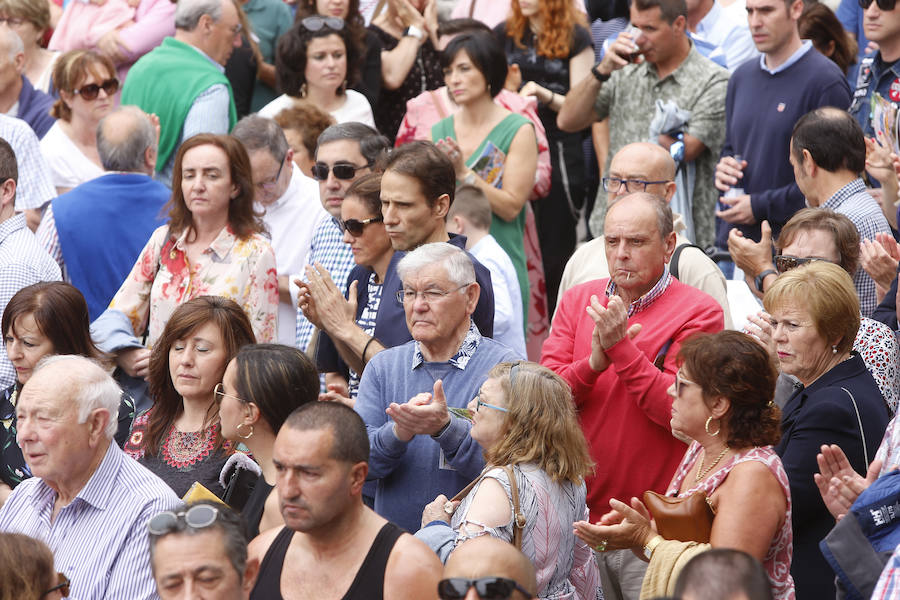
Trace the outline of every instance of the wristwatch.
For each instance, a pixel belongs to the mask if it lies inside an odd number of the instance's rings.
[[[591,72],[598,81],[602,83],[606,81],[610,78],[610,75],[601,73],[598,68],[601,63],[597,63],[591,68]]]
[[[646,559],[650,560],[654,551],[659,544],[665,540],[661,535],[657,535],[649,541],[643,548],[643,553]]]
[[[768,275],[778,275],[777,271],[773,269],[766,269],[759,274],[754,280],[756,287],[760,292],[764,292],[763,287],[763,283],[765,279]]]
[[[425,33],[420,29],[413,25],[411,25],[405,29],[403,33],[403,37],[413,37],[419,40],[423,39],[425,37]]]

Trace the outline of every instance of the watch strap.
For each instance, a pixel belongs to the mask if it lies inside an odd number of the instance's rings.
[[[646,559],[650,560],[654,551],[659,544],[665,540],[661,535],[657,535],[649,541],[643,548],[643,553]]]
[[[765,279],[768,275],[778,275],[777,271],[773,269],[765,269],[755,278],[754,282],[758,291],[763,292],[763,283]]]
[[[403,35],[405,37],[413,37],[420,40],[424,38],[425,36],[424,32],[420,29],[414,25],[410,25],[404,30]]]
[[[598,68],[600,63],[596,63],[591,69],[592,74],[598,81],[602,83],[606,81],[610,78],[610,75],[601,73]]]

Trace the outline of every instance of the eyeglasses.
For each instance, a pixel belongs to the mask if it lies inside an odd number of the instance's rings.
[[[371,162],[361,166],[343,163],[337,164],[330,167],[324,163],[316,162],[311,169],[314,180],[323,181],[328,179],[329,169],[337,179],[350,180],[354,178],[356,171],[373,166]]]
[[[46,596],[56,591],[60,591],[62,597],[68,597],[70,592],[70,582],[66,575],[58,572],[57,577],[61,582],[44,592],[41,596],[42,597]]]
[[[896,0],[877,0],[876,2],[879,9],[886,11],[890,11],[894,10],[896,4]],[[872,0],[858,0],[859,5],[863,10],[868,9],[871,4],[872,4]]]
[[[13,17],[0,17],[0,25],[5,24],[10,27],[15,27],[20,26],[26,22],[26,19]]]
[[[409,289],[399,290],[396,295],[398,301],[402,304],[406,302],[413,302],[420,295],[428,304],[439,301],[450,294],[463,289],[476,282],[471,282],[460,286],[450,291],[445,291],[438,289],[432,289],[420,291]]]
[[[220,382],[215,386],[214,391],[216,401],[220,403],[225,397],[229,397],[242,403],[247,404],[244,400],[236,396],[231,395],[224,392],[224,384]]]
[[[285,163],[286,161],[287,154],[285,153],[281,160],[279,168],[274,178],[271,180],[264,182],[260,182],[256,184],[257,188],[258,188],[267,193],[270,193],[274,191],[277,185]]]
[[[86,101],[92,101],[97,98],[101,89],[109,96],[115,95],[119,88],[119,80],[116,78],[112,78],[104,81],[100,84],[89,84],[84,86],[79,89],[76,89],[71,93],[79,95]]]
[[[466,595],[469,589],[473,587],[481,600],[509,600],[514,591],[518,591],[526,598],[533,596],[514,580],[502,577],[489,576],[476,579],[458,578],[450,578],[441,580],[438,584],[438,594],[441,600],[462,600]]]
[[[481,400],[481,396],[480,392],[476,398],[476,411],[479,411],[482,406],[496,410],[501,412],[508,413],[509,409],[488,403]]]
[[[216,507],[205,504],[198,504],[184,511],[175,512],[171,511],[166,511],[159,513],[150,519],[147,526],[150,534],[157,536],[165,535],[181,529],[179,525],[183,524],[193,529],[202,529],[212,525],[218,517],[219,511]]]
[[[306,30],[313,32],[321,30],[325,26],[338,31],[342,30],[344,26],[344,20],[337,17],[324,17],[315,15],[304,18],[301,23]]]
[[[627,193],[641,192],[646,191],[647,185],[662,184],[667,184],[668,180],[652,181],[648,181],[636,179],[624,179],[613,177],[604,177],[601,179],[604,191],[608,192],[617,193],[620,191],[623,185]]]
[[[360,237],[363,233],[365,225],[378,222],[383,222],[383,216],[378,216],[363,220],[354,219],[342,220],[338,220],[338,225],[342,233],[346,231],[353,237]]]
[[[804,258],[787,255],[782,255],[780,254],[775,256],[774,260],[776,269],[779,273],[784,273],[788,271],[811,262],[818,261],[833,262],[826,259],[814,257],[804,257]]]
[[[692,381],[685,378],[681,375],[681,371],[680,370],[676,372],[675,383],[675,387],[676,395],[680,397],[682,388],[685,384],[694,385],[698,385],[697,383]]]

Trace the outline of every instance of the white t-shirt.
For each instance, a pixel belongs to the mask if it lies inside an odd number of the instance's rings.
[[[50,169],[52,184],[58,188],[73,188],[85,182],[100,176],[105,173],[101,167],[90,160],[65,133],[62,129],[59,122],[55,122],[40,142],[41,151]]]
[[[495,307],[493,339],[507,345],[523,359],[527,358],[523,322],[523,311],[520,288],[516,271],[512,261],[503,249],[489,233],[468,251],[490,271]]]
[[[345,103],[339,108],[330,113],[337,123],[354,122],[360,122],[375,128],[374,117],[370,106],[365,96],[354,90],[347,90]],[[296,98],[283,94],[273,100],[258,111],[259,116],[273,118],[278,115],[281,111],[291,107],[296,100]]]

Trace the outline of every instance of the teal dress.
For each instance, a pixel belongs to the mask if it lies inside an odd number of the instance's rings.
[[[466,166],[473,170],[477,175],[496,188],[502,188],[505,160],[513,139],[521,127],[532,124],[526,117],[514,113],[507,116],[491,130],[475,151],[466,161]],[[524,207],[512,221],[505,221],[493,213],[490,233],[511,259],[516,271],[522,299],[523,313],[523,326],[527,332],[527,324],[530,290],[523,238],[526,218]],[[454,119],[452,115],[436,123],[432,128],[432,141],[449,137],[456,140]]]

